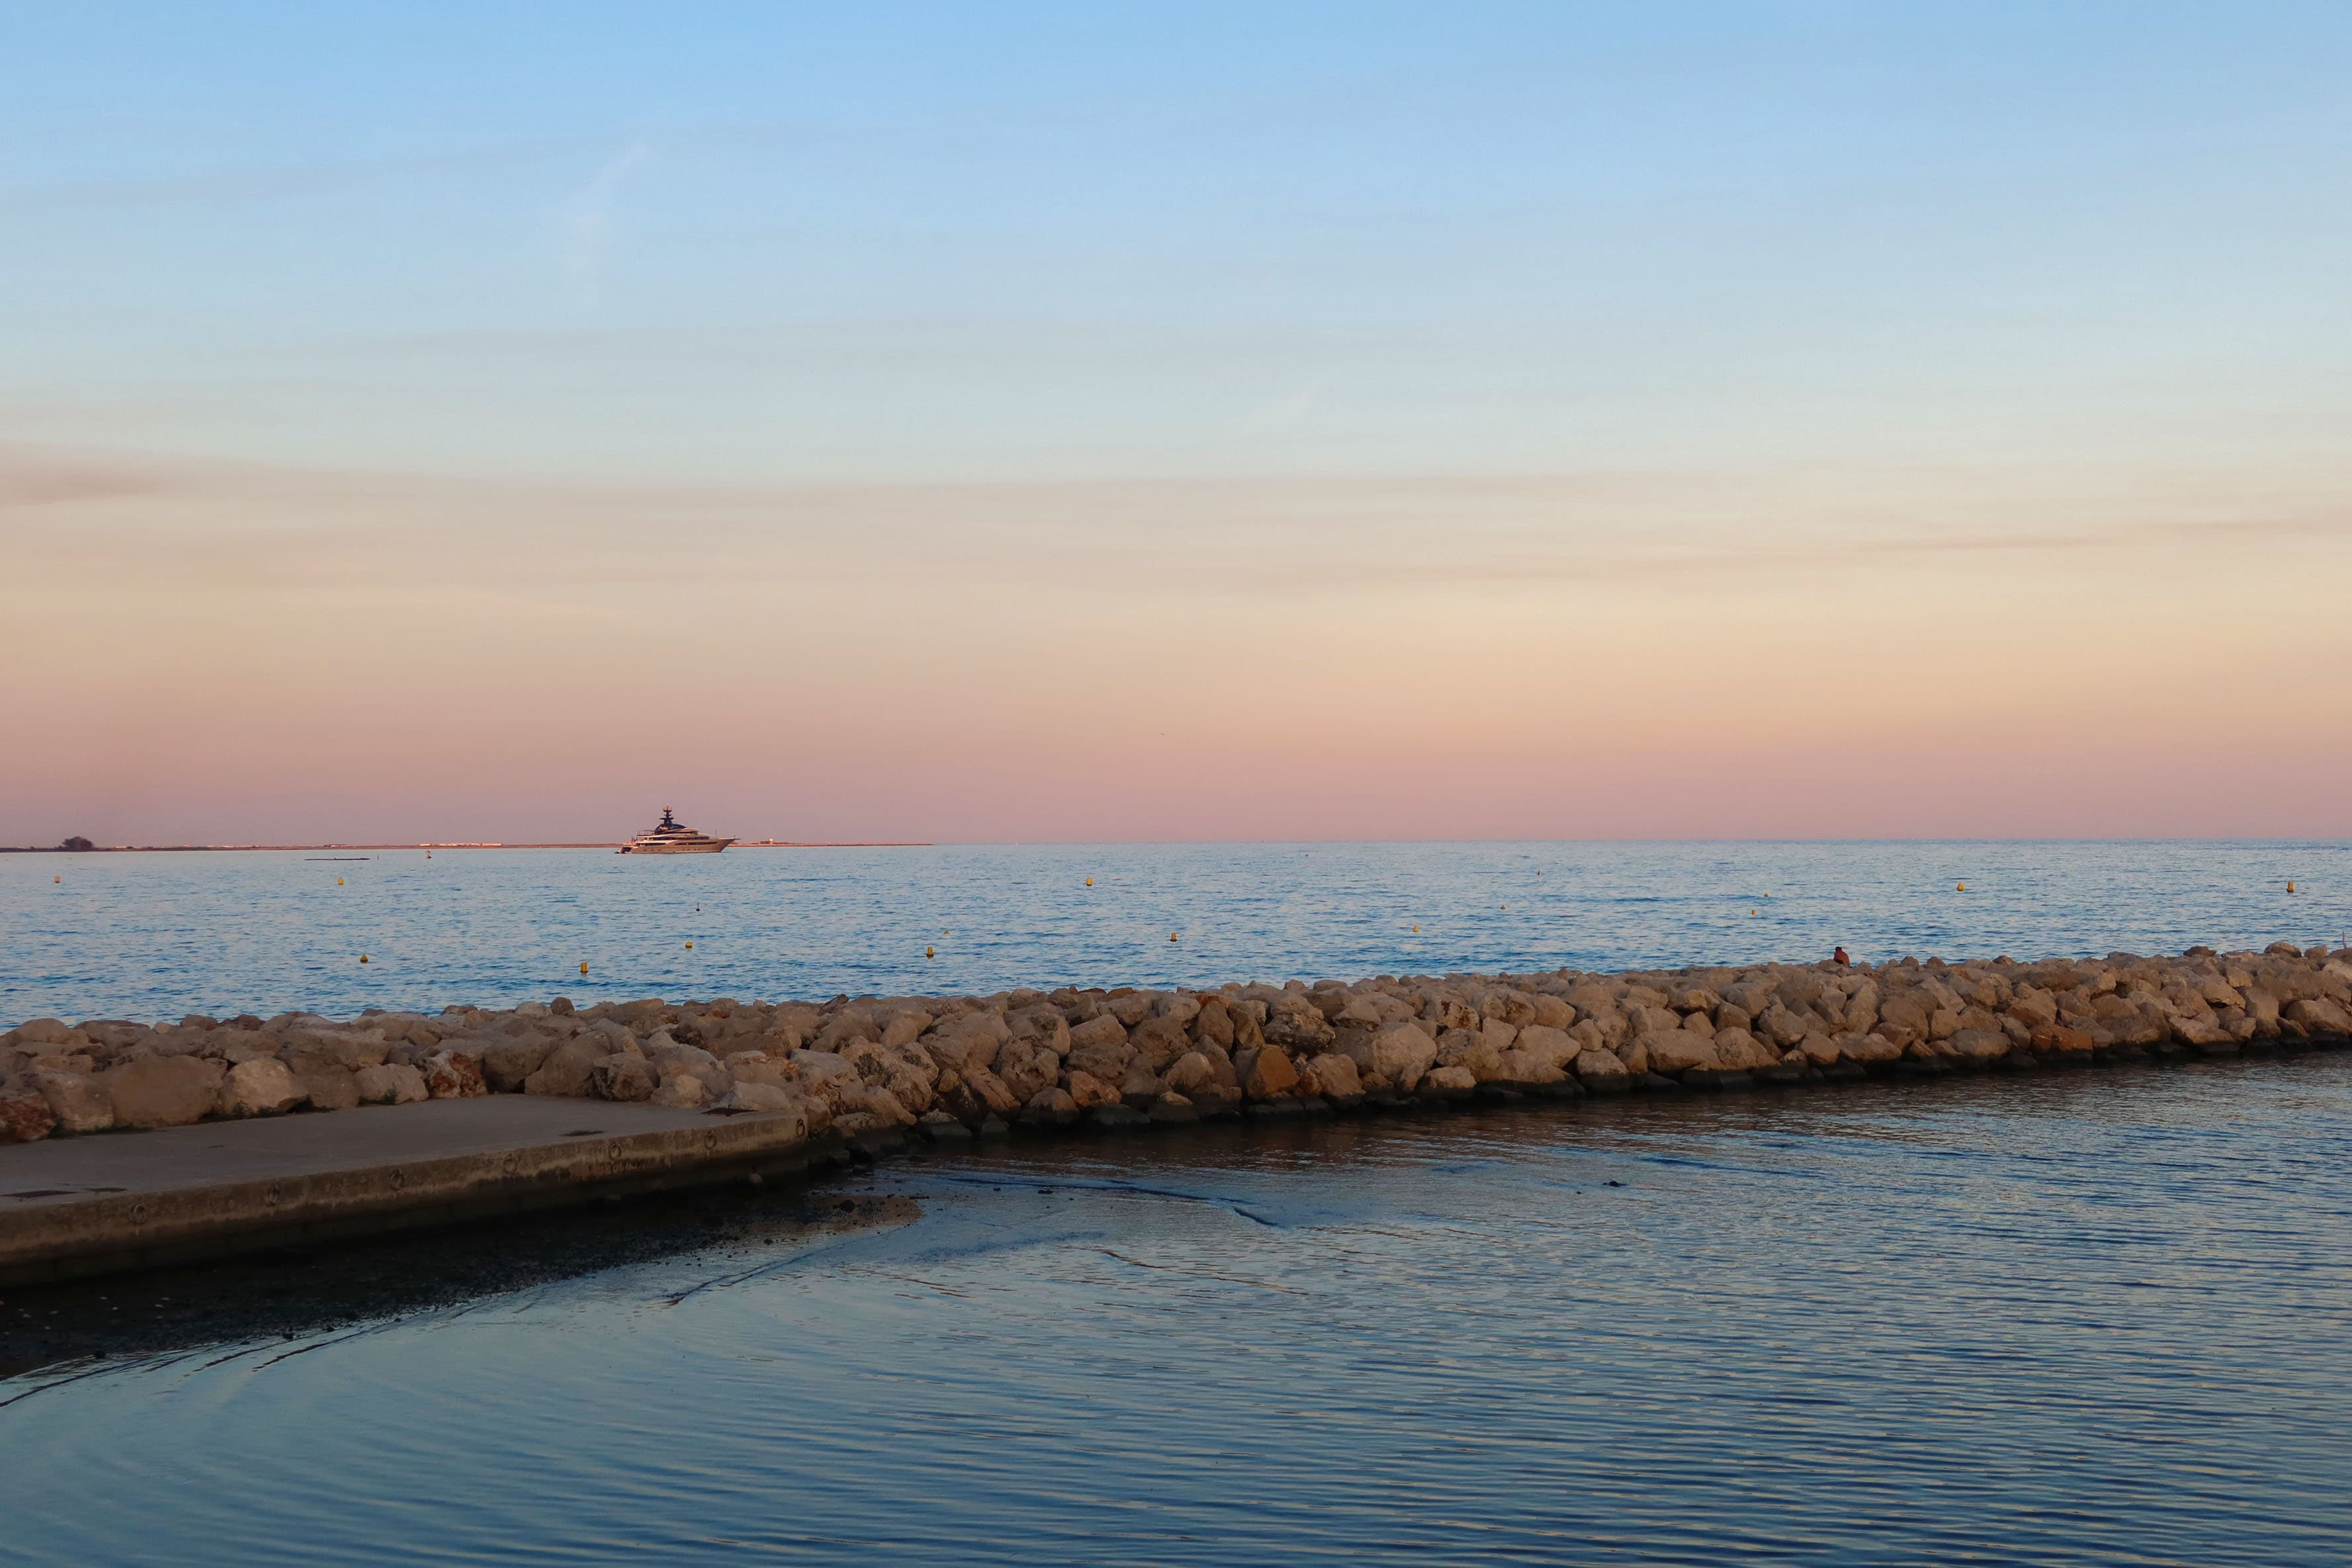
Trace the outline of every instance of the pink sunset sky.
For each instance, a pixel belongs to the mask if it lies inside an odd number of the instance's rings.
[[[183,40],[87,36],[65,15],[0,68],[0,128],[20,152],[0,188],[0,541],[9,625],[0,703],[0,843],[618,839],[669,805],[698,827],[744,837],[961,840],[2352,835],[2352,334],[2344,28],[2319,13],[2206,38],[2028,16],[2007,40],[1915,14],[1727,7],[1730,33],[1544,5],[1449,31],[1430,14],[1384,13],[1336,41],[1297,22],[1106,23],[1057,35],[883,37],[855,24],[634,45],[606,23],[559,43],[320,17]],[[269,58],[363,59],[331,82],[267,72]]]

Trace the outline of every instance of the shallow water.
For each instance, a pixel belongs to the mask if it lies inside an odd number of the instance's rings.
[[[2300,1563],[2336,1561],[2352,1531],[2352,1059],[2313,1056],[2252,1063],[1529,1108],[1050,1145],[999,1144],[862,1179],[920,1205],[913,1223],[813,1240],[783,1232],[355,1329],[33,1374],[0,1384],[11,1511],[0,1558],[93,1563],[833,1561],[1246,1563],[1293,1562]]]
[[[318,860],[301,853],[0,855],[0,1028],[30,1016],[161,1018],[306,1007],[331,1014],[548,997],[825,997],[835,994],[985,992],[1024,985],[1185,983],[1557,967],[1592,969],[1824,957],[1841,942],[1858,958],[2177,952],[2189,944],[2343,943],[2352,928],[2352,843],[2254,841],[2177,843],[1622,843],[944,847],[904,849],[732,850],[716,857],[621,857],[606,851],[371,851],[364,861]]]

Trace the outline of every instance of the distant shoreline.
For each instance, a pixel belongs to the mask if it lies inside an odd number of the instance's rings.
[[[195,853],[202,852],[357,850],[383,851],[404,850],[618,849],[617,841],[531,843],[453,842],[384,844],[232,844],[205,845],[94,846],[83,849],[61,847],[0,846],[0,854]],[[736,840],[730,848],[933,847],[932,841],[827,841]]]

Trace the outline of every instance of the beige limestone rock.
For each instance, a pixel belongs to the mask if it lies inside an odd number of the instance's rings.
[[[1087,1047],[1108,1046],[1125,1047],[1127,1038],[1127,1027],[1112,1014],[1106,1011],[1069,1029],[1072,1054]]]
[[[1605,1050],[1584,1050],[1574,1058],[1574,1067],[1578,1079],[1589,1087],[1604,1091],[1629,1087],[1632,1076],[1625,1064],[1612,1053]]]
[[[284,1063],[273,1057],[249,1058],[228,1068],[219,1090],[219,1111],[226,1116],[243,1118],[283,1114],[307,1102],[308,1094]]]
[[[54,1116],[57,1132],[76,1135],[110,1130],[114,1124],[112,1097],[104,1082],[85,1073],[42,1069],[31,1074],[31,1086],[42,1096]]]
[[[354,1070],[330,1064],[315,1063],[294,1070],[294,1076],[308,1098],[310,1106],[314,1110],[328,1111],[350,1110],[360,1104]]]
[[[1575,1061],[1583,1047],[1560,1026],[1538,1024],[1523,1027],[1519,1032],[1515,1048],[1533,1059],[1557,1069],[1564,1069]]]
[[[694,1110],[710,1100],[710,1087],[690,1072],[674,1072],[654,1087],[653,1105],[665,1105],[675,1110]]]
[[[1402,1022],[1385,1026],[1365,1044],[1361,1057],[1355,1057],[1361,1073],[1377,1073],[1402,1090],[1412,1092],[1423,1076],[1435,1066],[1437,1052],[1435,1042],[1415,1023]]]
[[[1310,1058],[1301,1075],[1304,1091],[1337,1100],[1350,1100],[1360,1097],[1363,1091],[1360,1072],[1353,1059],[1336,1052],[1326,1052]]]
[[[583,1035],[558,1045],[536,1069],[526,1076],[523,1084],[524,1093],[583,1098],[589,1093],[590,1072],[597,1062],[614,1053],[611,1037],[599,1033]]]
[[[1200,1051],[1188,1051],[1169,1067],[1164,1079],[1171,1090],[1191,1096],[1195,1090],[1216,1080],[1217,1075],[1208,1057]]]
[[[1744,1029],[1735,1027],[1718,1030],[1711,1041],[1718,1064],[1727,1070],[1752,1070],[1775,1065],[1780,1059],[1780,1053],[1765,1046]],[[1796,1044],[1801,1044],[1806,1037],[1801,1035]]]
[[[1116,1088],[1083,1070],[1073,1070],[1068,1074],[1067,1091],[1076,1109],[1082,1111],[1100,1105],[1118,1103],[1121,1096]]]
[[[1508,1084],[1538,1085],[1559,1082],[1569,1076],[1565,1069],[1549,1059],[1515,1047],[1510,1050],[1500,1053],[1493,1079],[1479,1081],[1496,1081]]]
[[[1997,1029],[1970,1028],[1956,1031],[1945,1043],[1951,1056],[1958,1059],[1979,1063],[1995,1061],[2007,1055],[2011,1046],[2008,1036]]]
[[[1809,1035],[1791,1049],[1811,1067],[1823,1068],[1833,1065],[1841,1059],[1842,1050],[1838,1043],[1823,1034],[1815,1033]]]
[[[354,1076],[354,1087],[360,1103],[371,1105],[391,1105],[421,1102],[430,1098],[423,1075],[411,1066],[389,1063],[358,1069]]]
[[[1455,1067],[1434,1067],[1421,1079],[1419,1088],[1422,1092],[1444,1095],[1466,1093],[1475,1088],[1477,1080],[1466,1068]]]
[[[1063,1125],[1075,1119],[1080,1110],[1077,1102],[1070,1093],[1057,1087],[1041,1091],[1025,1103],[1022,1112],[1022,1121],[1034,1125]]]
[[[2062,1026],[2038,1026],[2032,1032],[2031,1048],[2038,1053],[2068,1055],[2090,1053],[2096,1043],[2088,1032]]]
[[[551,1038],[530,1037],[502,1040],[485,1047],[479,1058],[480,1070],[488,1090],[499,1093],[522,1092],[530,1077],[540,1069],[558,1047]]]
[[[654,1071],[645,1057],[615,1053],[598,1060],[588,1071],[589,1095],[599,1100],[625,1102],[649,1100],[656,1086]]]
[[[1167,1014],[1145,1018],[1133,1028],[1129,1038],[1139,1058],[1154,1074],[1162,1071],[1191,1048],[1192,1041],[1183,1021]]]
[[[1647,1047],[1649,1070],[1671,1077],[1692,1069],[1715,1069],[1721,1066],[1713,1039],[1677,1028],[1646,1035],[1640,1043]]]
[[[2301,998],[2287,1004],[2280,1012],[2284,1019],[2300,1024],[2312,1034],[2338,1035],[2352,1034],[2352,1019],[2342,1005],[2327,997]]]
[[[131,1059],[106,1075],[116,1125],[131,1128],[154,1128],[192,1123],[215,1111],[220,1085],[226,1070],[224,1063],[193,1056],[149,1056]]]

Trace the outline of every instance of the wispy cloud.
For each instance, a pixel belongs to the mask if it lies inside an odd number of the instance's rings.
[[[604,261],[611,247],[614,231],[614,204],[621,187],[635,174],[653,161],[653,153],[647,144],[638,140],[610,159],[566,206],[562,217],[560,261],[565,294],[572,304],[593,308],[601,299]]]

